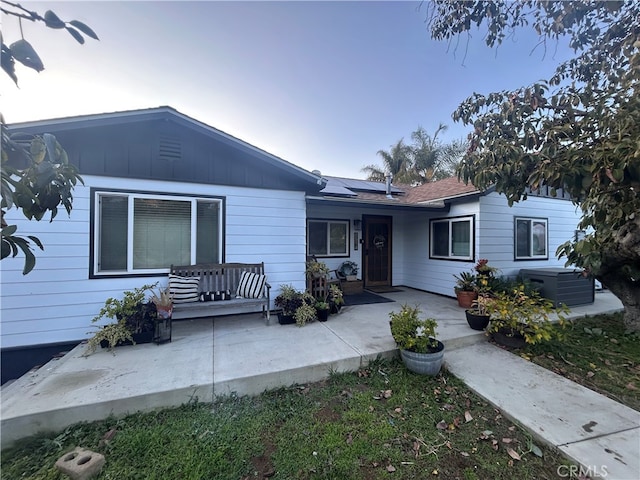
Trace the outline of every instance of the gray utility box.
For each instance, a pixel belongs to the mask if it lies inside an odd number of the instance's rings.
[[[520,274],[523,279],[529,281],[534,285],[538,287],[542,296],[554,302],[555,308],[562,304],[569,307],[593,303],[594,301],[595,290],[594,279],[591,277],[584,277],[581,270],[577,269],[553,268],[538,268],[536,269],[521,269]]]

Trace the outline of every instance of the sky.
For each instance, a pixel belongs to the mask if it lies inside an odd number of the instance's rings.
[[[89,25],[101,39],[80,45],[65,30],[52,30],[39,23],[22,22],[22,33],[42,58],[46,70],[37,73],[21,65],[16,66],[19,88],[0,71],[0,110],[8,123],[167,106],[308,170],[319,170],[325,175],[364,178],[361,168],[370,164],[383,165],[377,151],[387,150],[402,137],[409,143],[411,133],[420,125],[432,134],[441,122],[449,127],[441,137],[444,142],[465,138],[470,129],[450,118],[457,106],[471,94],[514,89],[550,76],[557,64],[572,55],[562,44],[544,52],[533,32],[518,32],[496,50],[485,47],[481,31],[461,38],[457,45],[431,39],[426,24],[427,8],[418,2],[328,2],[108,1],[37,2],[21,1],[23,6],[41,13],[50,8],[63,20],[77,19]],[[21,38],[18,20],[2,15],[3,40],[8,45]]]

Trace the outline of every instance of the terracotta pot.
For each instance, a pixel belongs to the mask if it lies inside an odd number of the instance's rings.
[[[456,294],[459,306],[466,309],[471,308],[473,302],[478,296],[477,292],[471,291],[457,291]]]

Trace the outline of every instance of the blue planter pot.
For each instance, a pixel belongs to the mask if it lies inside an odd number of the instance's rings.
[[[434,353],[417,353],[406,350],[400,350],[401,357],[406,367],[411,371],[418,374],[434,376],[438,374],[442,366],[444,353],[444,344],[438,340],[438,347]]]

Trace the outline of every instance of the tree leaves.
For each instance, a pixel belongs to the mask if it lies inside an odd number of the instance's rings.
[[[528,2],[508,4],[495,2],[492,14],[482,1],[460,2],[430,2],[431,18],[428,24],[433,39],[448,39],[470,30],[470,24],[483,25],[487,30],[486,43],[490,46],[498,45],[519,26],[531,25],[544,40],[566,38],[577,53],[575,57],[559,65],[551,78],[533,85],[485,95],[471,94],[453,113],[454,120],[474,126],[469,149],[458,169],[458,177],[482,190],[492,186],[506,197],[510,205],[526,198],[536,188],[547,185],[551,192],[566,192],[583,213],[578,228],[590,232],[584,239],[566,242],[556,253],[566,257],[568,264],[585,268],[622,300],[625,307],[625,320],[630,328],[640,331],[637,284],[640,279],[640,221],[636,214],[640,209],[639,180],[640,132],[640,44],[636,37],[635,22],[640,16],[640,2],[622,2],[610,8],[603,2]]]
[[[81,21],[73,20],[66,22],[61,19],[52,10],[47,10],[43,17],[34,11],[31,11],[18,4],[8,3],[3,3],[3,14],[7,17],[16,17],[37,22],[43,22],[48,28],[57,29],[65,29],[79,44],[84,44],[85,40],[82,34],[99,41],[98,36],[91,28]],[[43,63],[32,45],[22,37],[21,39],[8,46],[2,42],[2,68],[5,72],[14,82],[17,86],[18,81],[15,69],[15,60],[22,64],[39,72],[44,69]]]
[[[22,39],[15,42],[10,45],[10,53],[14,59],[26,66],[35,70],[38,72],[44,70],[44,66],[40,58],[33,48],[30,43],[23,39]]]

